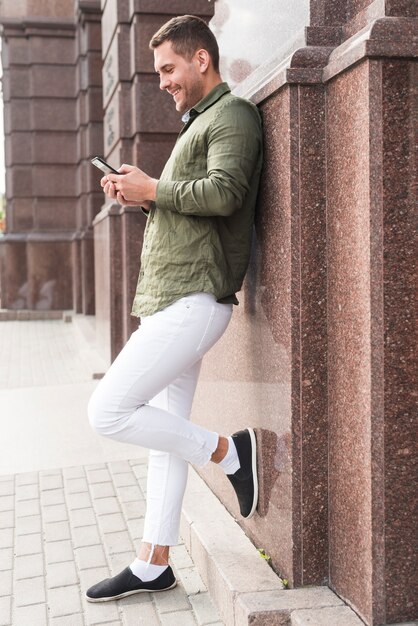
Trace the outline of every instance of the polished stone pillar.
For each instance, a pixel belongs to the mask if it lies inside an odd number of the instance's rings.
[[[104,109],[104,156],[116,169],[123,163],[135,164],[149,174],[157,177],[169,155],[181,125],[180,118],[167,95],[159,90],[158,78],[153,67],[153,55],[147,46],[152,34],[166,21],[175,15],[192,13],[209,18],[213,12],[213,6],[204,0],[178,0],[169,3],[161,1],[131,2],[124,0],[102,0],[103,105]],[[110,358],[114,359],[138,324],[138,320],[130,315],[138,276],[143,234],[146,218],[139,209],[123,208],[116,203],[107,202],[94,220],[96,315],[101,344],[110,344]]]
[[[69,0],[55,3],[53,13],[47,15],[38,3],[28,2],[24,3],[2,2],[1,19],[3,26],[2,58],[4,70],[5,141],[6,163],[7,231],[1,242],[1,264],[2,306],[8,308],[61,309],[72,308],[72,281],[71,242],[75,227],[75,208],[77,200],[77,135],[75,90],[74,37],[73,3]],[[25,22],[19,13],[25,9]]]

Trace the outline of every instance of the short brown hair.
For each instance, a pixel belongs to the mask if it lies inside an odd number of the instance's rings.
[[[166,41],[171,41],[174,52],[186,58],[190,59],[198,49],[203,48],[208,52],[211,58],[215,71],[219,73],[219,50],[216,38],[204,20],[195,16],[189,15],[184,15],[173,18],[164,24],[153,36],[150,41],[149,47],[153,50]]]

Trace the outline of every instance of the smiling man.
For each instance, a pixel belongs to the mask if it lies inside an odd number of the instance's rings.
[[[201,467],[210,462],[218,463],[229,479],[236,493],[242,516],[249,519],[256,511],[258,493],[256,439],[252,427],[226,437],[188,421],[203,356],[218,340],[227,328],[249,261],[254,213],[262,159],[262,138],[260,118],[256,106],[233,95],[219,74],[219,53],[216,39],[204,21],[194,16],[181,16],[166,22],[150,41],[161,88],[173,99],[177,111],[183,114],[184,127],[158,181],[136,167],[124,164],[119,170],[122,175],[107,175],[101,181],[104,192],[124,205],[142,206],[148,216],[144,239],[139,278],[132,314],[141,318],[141,323],[97,387],[89,403],[89,417],[92,427],[101,435],[149,448],[147,508],[142,542],[136,560],[116,576],[97,583],[85,593],[90,602],[99,602],[121,598],[134,593],[166,590],[175,586],[176,580],[168,563],[169,547],[177,543],[182,500],[187,480],[188,462]]]

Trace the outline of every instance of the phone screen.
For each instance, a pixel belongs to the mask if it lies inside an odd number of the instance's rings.
[[[117,174],[121,174],[100,157],[93,157],[95,158],[91,159],[91,163],[98,168],[103,172],[106,174],[111,174],[109,173]]]

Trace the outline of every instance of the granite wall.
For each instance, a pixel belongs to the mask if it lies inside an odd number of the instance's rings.
[[[294,51],[287,60],[274,59],[257,69],[236,87],[236,92],[253,99],[261,109],[265,131],[265,163],[259,198],[252,263],[228,332],[205,359],[193,413],[194,420],[226,435],[250,424],[255,426],[260,443],[261,492],[259,514],[244,524],[239,517],[235,497],[215,466],[201,473],[258,547],[265,549],[272,558],[272,567],[291,581],[291,585],[328,584],[353,607],[367,624],[394,623],[418,618],[418,607],[413,588],[414,523],[413,415],[412,310],[414,287],[413,186],[416,182],[413,142],[417,104],[413,86],[417,75],[413,34],[418,14],[412,3],[342,2],[311,2],[311,21],[305,32],[305,46]]]
[[[0,240],[1,276],[1,306],[14,309],[71,309],[88,314],[94,313],[94,282],[92,220],[101,205],[101,194],[97,194],[97,180],[93,179],[88,159],[102,148],[100,24],[100,6],[98,2],[65,0],[48,4],[28,1],[18,4],[8,0],[1,5],[3,84],[5,129],[6,185],[6,234]]]

